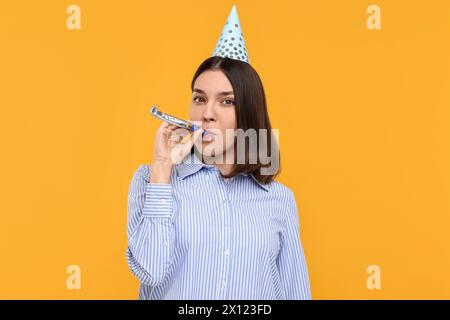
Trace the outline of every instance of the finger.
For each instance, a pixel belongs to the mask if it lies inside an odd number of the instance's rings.
[[[161,129],[163,134],[167,137],[169,137],[174,134],[177,134],[176,130],[181,128],[172,125],[168,125],[170,126],[164,127]]]
[[[167,122],[163,122],[160,126],[159,128],[162,130],[165,129],[173,129],[177,128],[177,126],[169,123]]]
[[[176,134],[171,134],[168,136],[168,140],[172,142],[179,142],[180,138],[181,138],[180,135]]]
[[[181,127],[178,127],[172,131],[175,133],[180,135],[184,135],[183,136],[191,132],[191,130]]]
[[[180,127],[173,124],[169,124],[167,128],[172,130],[178,128]]]

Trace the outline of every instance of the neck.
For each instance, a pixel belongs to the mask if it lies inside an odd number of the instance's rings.
[[[215,163],[214,158],[215,157],[211,158],[203,155],[203,160],[206,160],[206,163],[208,163],[213,165],[220,171],[222,175],[226,175],[232,172],[235,167],[235,164],[233,163],[228,163],[225,161],[220,161],[225,163]],[[224,155],[223,160],[225,159],[225,156]]]
[[[222,175],[226,175],[232,172],[234,168],[234,164],[228,164],[224,163],[226,164],[214,164],[215,167],[218,168]]]

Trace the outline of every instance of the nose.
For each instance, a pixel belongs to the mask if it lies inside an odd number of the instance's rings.
[[[213,106],[211,105],[207,105],[202,115],[202,121],[206,123],[212,122],[217,120],[216,119],[213,109]]]

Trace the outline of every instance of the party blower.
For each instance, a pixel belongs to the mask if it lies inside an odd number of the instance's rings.
[[[199,129],[200,129],[200,127],[185,120],[181,119],[160,111],[157,105],[155,105],[150,108],[150,114],[159,119],[166,122],[177,126],[183,128],[187,129],[192,132],[189,133],[191,134],[186,135],[180,142],[180,143],[184,143],[192,136],[193,132]],[[202,136],[206,134],[207,133],[206,129],[202,134]]]

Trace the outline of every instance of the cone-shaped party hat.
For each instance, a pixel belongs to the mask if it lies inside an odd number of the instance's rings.
[[[249,59],[247,53],[243,36],[235,5],[233,5],[228,17],[227,21],[224,27],[214,50],[213,55],[214,56],[228,57],[229,58],[243,61],[249,64]]]

